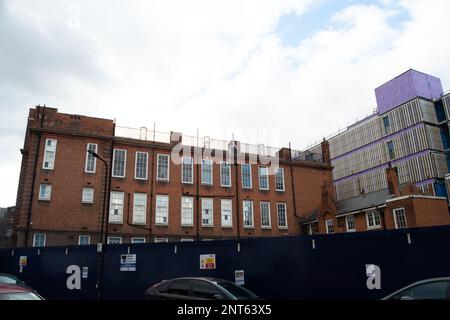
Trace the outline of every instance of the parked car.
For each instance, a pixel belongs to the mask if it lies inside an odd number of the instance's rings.
[[[195,277],[187,277],[183,278],[178,278],[169,280],[165,280],[147,289],[145,293],[145,299],[148,300],[253,300],[260,299],[258,296],[242,286],[237,285],[231,281],[217,278]]]
[[[41,296],[31,289],[21,285],[13,284],[8,284],[2,283],[4,284],[0,284],[0,300],[44,300]]]
[[[20,279],[12,274],[0,273],[0,283],[13,284],[25,284],[25,282]]]
[[[450,277],[446,277],[444,278],[437,278],[424,280],[416,282],[405,287],[383,298],[382,300],[450,300]]]

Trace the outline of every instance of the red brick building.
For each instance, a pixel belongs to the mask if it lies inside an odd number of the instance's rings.
[[[144,129],[134,138],[122,137],[117,132],[115,123],[111,120],[59,113],[57,109],[39,106],[30,110],[22,156],[22,162],[14,222],[13,239],[17,246],[72,245],[101,242],[100,234],[107,229],[108,242],[116,242],[183,241],[249,237],[264,237],[298,235],[302,233],[301,223],[311,210],[334,214],[334,201],[323,201],[334,198],[328,142],[322,142],[322,154],[310,154],[295,152],[288,148],[278,149],[273,155],[265,146],[258,146],[258,152],[248,152],[248,145],[232,140],[222,150],[215,148],[209,138],[203,138],[201,145],[183,144],[187,138],[173,131],[165,142],[159,142]],[[86,151],[93,150],[105,163]],[[174,156],[174,149],[185,147]]]

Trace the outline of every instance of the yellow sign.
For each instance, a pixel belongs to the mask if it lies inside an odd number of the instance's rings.
[[[216,269],[216,259],[215,254],[209,254],[205,255],[200,255],[200,269]]]

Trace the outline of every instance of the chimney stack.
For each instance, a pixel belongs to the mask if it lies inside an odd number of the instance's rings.
[[[388,167],[386,170],[387,179],[389,194],[398,197],[400,196],[400,192],[398,174],[397,168],[393,168],[390,163]]]

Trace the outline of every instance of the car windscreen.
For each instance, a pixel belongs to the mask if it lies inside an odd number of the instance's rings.
[[[18,292],[16,293],[0,293],[0,300],[43,300],[35,294],[30,292]]]
[[[17,278],[12,277],[8,276],[0,275],[0,283],[15,284],[19,282]]]
[[[245,288],[237,285],[235,283],[228,281],[224,281],[226,282],[218,282],[218,286],[219,285],[230,293],[234,296],[239,299],[256,299],[259,297],[254,294]]]

